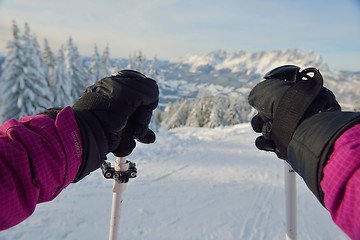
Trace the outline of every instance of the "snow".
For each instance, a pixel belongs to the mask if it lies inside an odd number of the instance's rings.
[[[125,191],[120,226],[120,239],[144,239],[148,240],[189,239],[257,239],[285,239],[285,204],[283,162],[273,154],[260,151],[254,147],[255,134],[248,123],[234,126],[211,129],[201,128],[180,128],[169,131],[162,128],[157,136],[157,142],[150,145],[140,144],[128,158],[137,163],[138,177],[131,180]],[[108,239],[112,194],[112,181],[104,179],[99,169],[78,183],[70,185],[52,202],[39,204],[34,214],[21,224],[0,233],[0,240],[15,239],[19,240],[32,239]],[[297,180],[298,200],[298,239],[349,239],[332,221],[330,216],[307,188],[299,176]],[[114,161],[114,157],[109,155],[109,160]]]

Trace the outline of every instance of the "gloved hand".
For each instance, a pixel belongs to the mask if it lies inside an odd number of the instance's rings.
[[[323,87],[323,80],[321,74],[317,69],[311,68],[306,69],[300,72],[298,67],[289,65],[276,68],[265,75],[265,80],[256,85],[252,90],[248,98],[249,102],[258,112],[251,122],[253,129],[263,135],[256,139],[256,146],[261,150],[270,151],[274,151],[278,157],[287,161],[298,174],[302,177],[309,188],[324,206],[324,194],[320,184],[323,177],[323,170],[331,153],[332,146],[336,140],[342,133],[355,124],[360,123],[360,113],[348,112],[341,112],[341,108],[337,102],[333,93],[327,89]]]
[[[143,143],[153,143],[155,140],[155,133],[149,129],[149,125],[152,115],[152,111],[157,107],[159,92],[157,84],[155,81],[138,72],[130,70],[122,70],[116,76],[106,77],[86,89],[82,96],[78,99],[72,107],[82,137],[83,145],[83,153],[82,164],[74,181],[77,182],[94,170],[100,167],[109,152],[119,157],[129,155],[136,146],[135,139]],[[55,118],[60,109],[49,109],[41,113]]]
[[[259,113],[251,119],[251,125],[255,132],[262,133],[262,135],[256,139],[255,144],[258,149],[262,150],[275,152],[279,158],[287,160],[287,147],[296,128],[303,120],[319,112],[338,111],[342,111],[332,92],[323,86],[323,80],[319,71],[314,68],[308,68],[299,73],[299,67],[287,65],[274,69],[265,75],[265,80],[256,85],[249,94],[248,98],[249,104],[253,106]]]

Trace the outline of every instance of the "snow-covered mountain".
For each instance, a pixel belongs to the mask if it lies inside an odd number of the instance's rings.
[[[263,74],[272,69],[282,65],[289,64],[300,65],[304,67],[315,66],[319,68],[323,71],[330,72],[329,68],[323,59],[312,51],[304,52],[297,49],[288,49],[290,50],[278,51],[274,51],[249,53],[242,50],[232,53],[228,53],[223,50],[217,50],[204,55],[194,54],[188,54],[179,58],[175,62],[191,65],[190,71],[193,72],[213,70],[231,70],[231,72],[247,72],[247,74]]]
[[[231,53],[221,50],[217,50],[206,54],[189,54],[161,64],[160,69],[163,76],[158,79],[161,90],[161,107],[169,101],[173,101],[179,98],[192,98],[196,96],[198,92],[206,89],[214,93],[239,96],[245,99],[252,88],[260,81],[265,73],[279,66],[289,64],[297,65],[302,68],[311,67],[315,67],[319,69],[323,75],[325,86],[329,88],[334,92],[344,109],[353,109],[360,94],[360,72],[347,72],[330,69],[323,58],[312,51],[305,52],[297,49],[288,49],[290,50],[248,53],[244,51],[233,52]]]

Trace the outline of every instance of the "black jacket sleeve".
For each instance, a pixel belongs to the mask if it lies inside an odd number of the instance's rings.
[[[323,177],[323,169],[327,162],[327,160],[331,154],[333,146],[337,138],[345,131],[356,124],[360,122],[360,112],[322,112],[304,120],[297,128],[291,140],[287,149],[288,162],[300,176],[302,176],[305,182],[309,188],[324,206],[324,194],[321,188],[320,183]]]

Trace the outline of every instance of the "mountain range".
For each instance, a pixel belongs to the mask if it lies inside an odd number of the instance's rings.
[[[189,54],[170,61],[159,64],[159,68],[163,77],[158,79],[161,90],[161,104],[180,98],[193,98],[200,91],[207,90],[216,94],[220,94],[243,97],[245,101],[248,94],[253,87],[260,81],[267,72],[279,66],[290,64],[299,66],[302,69],[309,67],[314,67],[319,69],[323,76],[324,80],[324,86],[333,91],[344,110],[352,110],[359,107],[360,103],[359,99],[360,93],[360,72],[353,72],[330,69],[322,57],[316,54],[312,51],[305,52],[297,49],[288,49],[290,50],[261,51],[253,53],[249,53],[241,50],[236,52],[227,52],[223,50],[218,50],[205,54]]]

